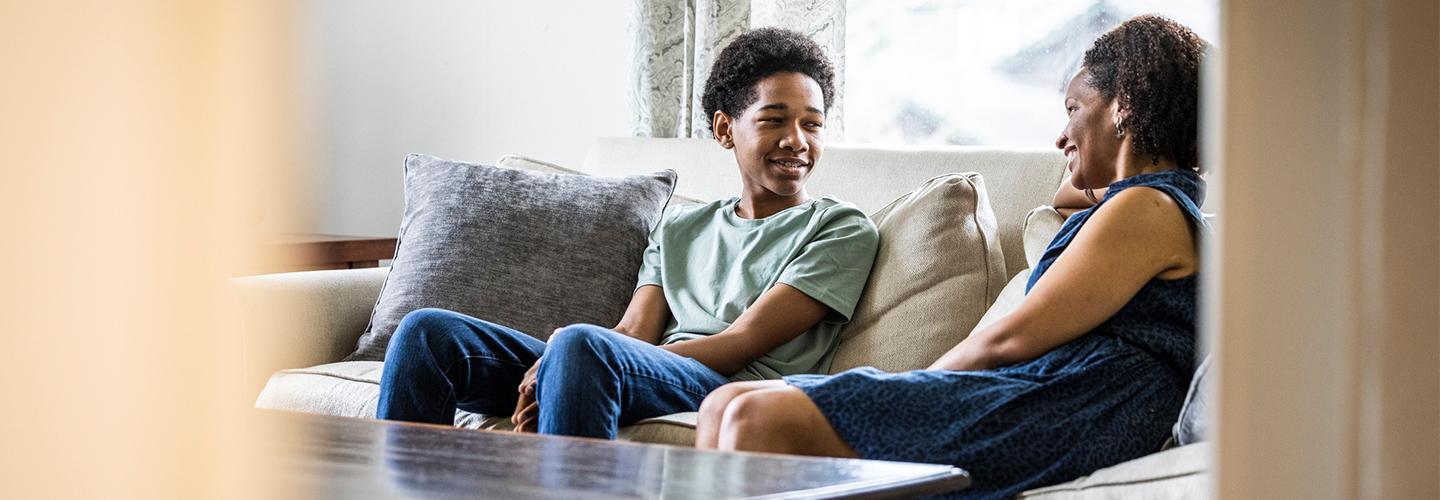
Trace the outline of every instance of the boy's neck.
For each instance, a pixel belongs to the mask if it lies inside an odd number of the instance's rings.
[[[752,196],[747,193],[742,194],[736,208],[736,215],[744,219],[762,219],[784,210],[804,203],[810,199],[806,191],[802,190],[794,195],[786,197],[782,197],[773,195],[764,197]]]

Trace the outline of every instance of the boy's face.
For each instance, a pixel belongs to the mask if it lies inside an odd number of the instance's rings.
[[[723,112],[716,112],[716,138],[726,149],[734,149],[746,191],[753,196],[771,198],[805,198],[804,185],[819,160],[823,148],[824,102],[822,90],[812,78],[801,73],[783,72],[765,78],[756,84],[757,99],[736,118],[727,117]]]

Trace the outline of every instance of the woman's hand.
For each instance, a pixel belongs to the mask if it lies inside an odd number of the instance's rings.
[[[540,362],[538,361],[525,373],[520,384],[517,389],[519,393],[516,409],[511,419],[517,432],[536,432],[539,409],[538,402],[535,397],[536,378]]]

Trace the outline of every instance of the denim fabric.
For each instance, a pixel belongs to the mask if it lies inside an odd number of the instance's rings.
[[[656,416],[696,410],[707,394],[729,379],[693,359],[671,353],[656,346],[595,325],[572,325],[557,330],[548,344],[515,330],[444,309],[419,309],[403,317],[385,356],[377,418],[443,424],[452,424],[456,408],[482,414],[504,416],[513,414],[518,396],[517,388],[525,372],[538,360],[536,395],[540,408],[537,424],[539,433],[615,439],[619,426]]]

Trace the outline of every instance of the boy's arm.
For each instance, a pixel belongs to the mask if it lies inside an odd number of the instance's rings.
[[[732,376],[765,354],[799,336],[820,321],[830,310],[827,306],[785,283],[778,283],[765,293],[725,330],[715,335],[667,345],[661,347],[674,353],[692,358],[725,376]]]
[[[658,343],[670,318],[670,311],[661,287],[657,285],[649,284],[642,286],[636,290],[621,320],[612,330],[652,344]]]

